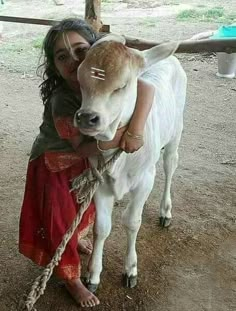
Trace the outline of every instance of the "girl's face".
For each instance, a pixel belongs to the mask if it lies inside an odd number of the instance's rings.
[[[77,80],[77,69],[80,64],[84,60],[86,53],[90,47],[90,44],[80,35],[74,31],[68,31],[60,36],[55,42],[54,51],[54,63],[57,70],[61,77],[65,79],[69,84],[74,84]]]

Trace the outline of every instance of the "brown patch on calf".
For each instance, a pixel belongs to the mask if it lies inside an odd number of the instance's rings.
[[[93,48],[87,53],[86,58],[84,62],[81,66],[79,71],[82,78],[80,82],[82,88],[84,87],[90,94],[97,95],[104,93],[111,93],[116,89],[121,87],[128,82],[131,76],[132,71],[136,71],[140,68],[144,66],[144,59],[139,55],[129,50],[126,46],[119,42],[111,41],[107,41],[99,44]],[[105,71],[105,80],[103,81],[91,77],[91,68],[94,67]]]

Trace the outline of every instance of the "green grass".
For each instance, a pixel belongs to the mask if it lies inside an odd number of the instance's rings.
[[[32,44],[33,48],[37,49],[41,49],[42,47],[43,42],[44,38],[45,37],[41,36],[37,38],[33,40],[32,39]]]
[[[201,8],[205,8],[207,6],[203,4],[199,4],[197,5],[196,6],[196,7]]]
[[[25,38],[21,39],[23,40],[19,40],[15,39],[14,41],[8,41],[3,44],[2,47],[12,52],[23,53],[31,53],[36,49],[41,49],[44,37],[42,35],[33,39]]]
[[[225,11],[223,7],[214,7],[210,9],[205,9],[195,10],[197,9],[184,10],[177,15],[177,20],[184,21],[189,21],[193,20],[203,22],[214,22],[231,23],[236,21],[236,13],[229,13]]]
[[[163,2],[163,5],[170,5],[168,6],[180,5],[179,1],[178,0],[174,1],[176,0],[167,0]]]
[[[5,68],[13,72],[15,72],[35,74],[38,64],[41,53],[41,49],[42,37],[39,36],[33,39],[31,38],[15,38],[14,40],[2,42],[1,47],[1,60],[3,63]]]
[[[147,18],[143,18],[142,21],[142,25],[146,26],[147,27],[155,27],[158,23],[158,19],[155,17],[145,17]]]
[[[42,36],[41,38],[41,36],[33,40],[32,41],[32,47],[36,49],[41,49],[43,44],[43,41],[44,37]]]

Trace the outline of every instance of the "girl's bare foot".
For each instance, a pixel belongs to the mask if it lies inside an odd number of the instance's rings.
[[[87,255],[91,255],[93,248],[93,246],[90,240],[88,239],[81,239],[79,240],[78,241],[78,251],[81,253],[83,253]]]
[[[99,304],[100,303],[99,299],[84,286],[80,279],[75,279],[66,282],[66,287],[68,291],[77,303],[83,307],[93,307]]]

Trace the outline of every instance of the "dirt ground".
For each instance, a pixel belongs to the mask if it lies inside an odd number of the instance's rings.
[[[106,243],[104,257],[104,268],[101,285],[97,293],[102,303],[93,310],[105,311],[236,311],[236,119],[236,79],[223,79],[216,77],[217,66],[216,57],[210,54],[201,55],[178,55],[188,77],[188,89],[184,131],[180,147],[180,157],[179,166],[174,177],[172,190],[173,200],[173,225],[168,229],[162,230],[158,225],[158,213],[160,198],[163,187],[163,177],[162,162],[158,166],[158,172],[154,189],[146,205],[137,244],[139,268],[139,285],[133,290],[123,288],[121,284],[121,275],[125,245],[125,234],[120,222],[120,215],[129,197],[116,204],[113,220],[113,231]],[[5,34],[0,47],[0,167],[1,174],[0,185],[0,311],[16,311],[19,300],[29,292],[32,282],[40,273],[40,269],[18,253],[18,228],[19,216],[23,195],[26,169],[29,152],[41,120],[42,106],[38,93],[39,80],[34,73],[37,64],[38,52],[37,48],[28,49],[33,39],[45,33],[47,27],[11,24],[4,23]],[[184,6],[197,5],[202,1],[151,1],[148,9],[148,1],[128,1],[117,2],[115,7],[123,6],[123,9],[112,9],[115,17],[111,14],[111,4],[106,3],[104,11],[105,23],[111,23],[116,32],[119,24],[119,31],[153,40],[154,32],[157,39],[185,38],[202,31],[219,27],[216,23],[175,22],[176,2],[180,2]],[[63,9],[70,13],[75,9],[69,0],[64,7],[56,7],[52,1],[33,1],[7,1],[3,14],[8,15],[43,17],[62,16]],[[37,303],[37,310],[42,311],[74,311],[80,309],[69,296],[63,286],[53,277],[49,282],[45,294]],[[150,16],[150,11],[160,13],[160,8],[165,9],[165,14],[160,16],[157,26],[146,25],[138,29],[134,25],[136,18],[127,21],[126,15],[136,8],[136,16]],[[221,1],[214,1],[215,6],[221,4]],[[224,5],[229,5],[233,1],[226,1]],[[35,4],[39,8],[36,13]],[[169,5],[161,6],[164,2]]]

